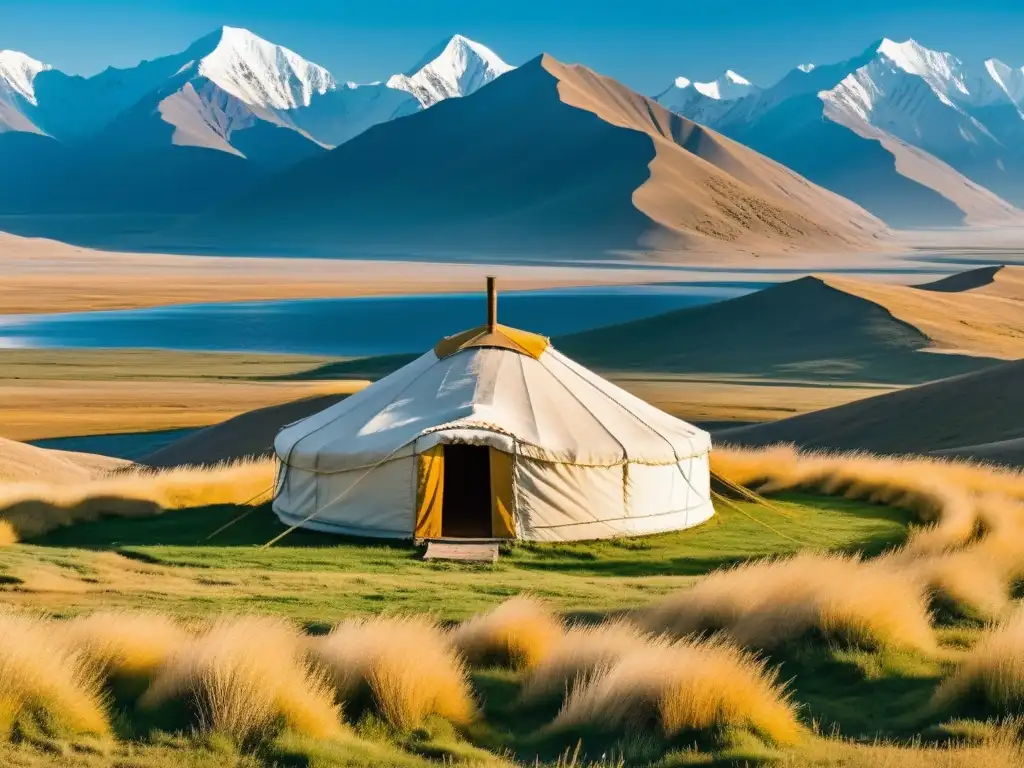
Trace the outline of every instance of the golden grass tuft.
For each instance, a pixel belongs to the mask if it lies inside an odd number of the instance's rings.
[[[520,703],[529,704],[558,696],[563,698],[580,685],[585,684],[600,670],[641,649],[649,646],[656,641],[632,624],[624,621],[613,621],[597,625],[569,627],[547,655],[526,674],[520,695]]]
[[[176,620],[162,614],[124,611],[103,611],[68,620],[61,628],[61,632],[71,646],[79,650],[107,677],[136,677],[152,675],[162,664],[189,641],[191,635]]]
[[[1024,609],[1020,609],[1004,622],[991,629],[978,641],[952,675],[942,682],[934,694],[933,703],[939,709],[985,710],[987,715],[1004,716],[1024,714]]]
[[[654,723],[664,738],[714,732],[729,728],[745,728],[778,745],[793,744],[800,740],[802,729],[777,674],[755,656],[718,640],[686,641],[642,647],[600,670],[589,682],[574,689],[550,727],[554,731],[571,731],[592,728],[640,732]]]
[[[711,454],[713,471],[734,482],[767,493],[799,489],[886,504],[909,511],[924,527],[915,531],[907,543],[906,550],[922,554],[945,551],[968,544],[992,516],[985,510],[1000,498],[1013,502],[1024,501],[1024,472],[975,463],[924,457],[882,457],[864,453],[799,452],[792,445],[778,445],[762,449],[719,448]]]
[[[31,719],[56,732],[65,730],[80,733],[103,734],[110,730],[101,693],[100,678],[82,655],[63,642],[55,624],[40,619],[0,612],[0,736],[9,736],[22,719]]]
[[[564,633],[563,624],[543,602],[528,596],[518,596],[506,601],[490,611],[471,617],[463,622],[451,632],[452,641],[472,666],[502,666],[518,669],[527,669],[536,666],[550,653]]]
[[[769,648],[814,633],[828,641],[870,649],[886,647],[933,651],[935,642],[922,583],[884,563],[840,555],[802,554],[788,558],[750,563],[712,573],[689,589],[676,593],[635,614],[638,625],[651,632],[663,632],[682,637],[699,632],[722,630],[743,646]]]
[[[266,459],[236,462],[209,467],[183,467],[158,471],[144,469],[115,473],[73,484],[29,482],[0,485],[0,542],[30,539],[56,529],[105,517],[151,517],[171,510],[223,504],[241,504],[262,503],[269,498],[274,483],[275,461]]]
[[[1024,472],[981,463],[922,456],[883,457],[864,452],[801,452],[791,445],[781,444],[764,448],[748,449],[727,446],[719,447],[711,454],[712,469],[716,473],[744,486],[761,488],[770,491],[800,488],[838,493],[848,488],[866,499],[873,493],[884,494],[892,504],[905,492],[917,493],[937,483],[973,494],[997,494],[1011,498],[1024,499]]]
[[[1024,577],[1024,472],[971,462],[921,457],[883,457],[862,453],[799,452],[791,446],[781,445],[752,450],[725,448],[713,453],[713,469],[733,481],[759,489],[763,493],[800,489],[890,505],[910,512],[919,525],[913,528],[904,547],[883,557],[884,562],[925,586],[936,605],[953,614],[990,620],[1006,614],[1012,584]]]
[[[311,738],[333,738],[341,733],[340,714],[334,701],[333,690],[322,673],[306,662],[304,638],[292,625],[283,620],[257,617],[240,617],[219,619],[207,631],[193,639],[168,658],[139,702],[142,707],[151,710],[173,703],[184,704],[195,726],[202,731],[224,734],[240,743],[260,742],[273,737],[283,726]]]
[[[1018,768],[1024,764],[1024,748],[1017,738],[1022,723],[1012,721],[987,726],[983,738],[961,739],[938,745],[922,744],[920,738],[906,742],[877,742],[850,741],[835,737],[814,740],[802,745],[800,749],[776,757],[771,764],[780,768]]]
[[[353,702],[368,694],[373,707],[390,723],[399,728],[417,728],[429,715],[438,715],[458,725],[466,725],[474,718],[475,706],[464,662],[447,637],[433,621],[423,616],[357,618],[341,623],[328,636],[312,640],[312,654],[329,673],[339,702]]]
[[[904,566],[907,574],[925,585],[938,609],[957,616],[983,620],[996,619],[1004,615],[1010,605],[1010,592],[1004,568],[976,549],[930,556],[913,561]]]

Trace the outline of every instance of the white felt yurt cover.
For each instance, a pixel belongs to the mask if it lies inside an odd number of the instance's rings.
[[[441,535],[441,488],[430,458],[442,456],[439,446],[458,443],[490,447],[492,473],[508,471],[507,483],[494,476],[494,535],[541,541],[564,541],[644,534],[687,528],[711,517],[709,462],[710,438],[706,432],[665,413],[596,375],[547,345],[536,354],[507,347],[471,346],[443,355],[431,351],[365,389],[327,409],[281,430],[274,445],[281,464],[274,509],[284,523],[359,536],[409,538]]]

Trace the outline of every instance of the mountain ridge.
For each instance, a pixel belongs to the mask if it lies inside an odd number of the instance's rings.
[[[1024,184],[1024,154],[1014,150],[1024,132],[1024,73],[992,59],[973,69],[950,54],[933,51],[911,40],[900,43],[883,37],[859,54],[840,63],[795,68],[772,86],[733,99],[714,99],[698,94],[677,102],[669,89],[658,98],[679,113],[707,121],[708,125],[783,163],[816,182],[859,203],[894,226],[922,226],[1024,222],[1024,215],[1013,203],[1024,202],[1016,187]],[[997,139],[981,119],[998,124],[1005,135]]]
[[[20,53],[6,52],[0,64],[0,162],[10,173],[0,194],[0,213],[194,213],[244,187],[266,172],[273,172],[348,141],[374,125],[413,113],[447,99],[471,93],[513,68],[486,47],[460,35],[453,36],[419,69],[396,84],[339,82],[327,69],[239,27],[222,27],[190,44],[185,50],[122,69],[109,68],[91,77],[70,76]]]
[[[538,250],[598,254],[618,249],[760,249],[782,251],[819,247],[843,250],[878,247],[886,233],[883,225],[857,206],[814,186],[782,166],[669,111],[611,79],[544,54],[464,99],[453,99],[402,120],[381,124],[325,155],[291,168],[249,195],[207,214],[186,234],[247,247],[304,243],[310,247],[408,249],[534,253]]]
[[[906,384],[921,383],[980,369],[1024,356],[1024,267],[1008,267],[960,273],[924,286],[903,286],[835,276],[809,276],[785,282],[748,295],[696,308],[686,308],[629,323],[591,330],[559,339],[559,349],[580,361],[606,371],[644,370],[648,372],[750,375],[765,378],[864,381]],[[671,341],[678,338],[688,339],[685,346]],[[959,322],[964,317],[971,317],[969,325]]]

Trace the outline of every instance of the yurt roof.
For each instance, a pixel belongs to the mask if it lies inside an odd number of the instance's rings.
[[[466,349],[481,347],[488,347],[508,349],[537,359],[551,345],[547,337],[498,324],[492,328],[485,324],[444,338],[435,345],[434,353],[440,360]]]
[[[443,439],[441,432],[467,442],[484,442],[502,450],[512,449],[542,461],[600,467],[616,466],[627,463],[659,465],[706,453],[710,446],[709,434],[660,410],[616,386],[559,353],[544,336],[497,324],[497,296],[493,278],[488,279],[488,323],[442,339],[433,349],[402,368],[334,406],[281,430],[274,445],[284,464],[316,471],[341,471],[370,465],[384,459],[424,450]]]
[[[318,471],[366,466],[383,458],[423,450],[438,441],[440,432],[472,430],[477,439],[503,449],[514,439],[518,451],[542,460],[594,466],[613,466],[625,463],[670,464],[707,451],[711,442],[707,433],[658,409],[605,380],[549,346],[538,358],[503,347],[481,346],[439,358],[432,350],[385,378],[320,413],[283,429],[276,439],[276,451],[286,464]]]

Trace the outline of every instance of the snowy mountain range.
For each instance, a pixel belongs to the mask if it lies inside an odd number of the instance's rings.
[[[835,64],[798,66],[772,87],[758,88],[731,70],[715,83],[691,84],[683,77],[656,98],[670,110],[704,123],[793,168],[806,177],[857,202],[895,226],[954,225],[966,222],[993,222],[1021,216],[1015,206],[1024,205],[1024,69],[1015,69],[994,59],[968,64],[951,54],[927,49],[912,39],[901,43],[885,38],[852,59]]]
[[[441,42],[409,70],[371,83],[349,83],[295,52],[238,28],[222,27],[175,54],[86,77],[68,75],[24,53],[0,50],[0,163],[6,182],[0,186],[0,213],[195,212],[217,202],[266,175],[338,147],[375,126],[422,111],[450,98],[468,96],[512,69],[492,50],[459,34]],[[712,128],[785,165],[814,182],[856,202],[893,226],[950,226],[1021,219],[1024,202],[1024,71],[995,60],[968,62],[909,40],[901,43],[884,38],[845,62],[797,66],[771,87],[759,87],[731,69],[708,83],[677,76],[655,100],[671,111]]]
[[[126,202],[144,207],[202,208],[213,196],[210,172],[228,169],[244,182],[260,172],[278,169],[341,144],[377,124],[417,112],[446,99],[468,95],[511,69],[495,52],[458,34],[436,47],[411,70],[368,85],[340,81],[325,68],[244,29],[223,27],[182,51],[126,69],[108,69],[92,77],[70,76],[16,51],[0,51],[0,164],[7,170],[31,173],[32,190],[0,195],[0,210],[75,209],[79,203],[72,180],[99,176],[99,186],[119,198],[109,204],[116,209]],[[151,168],[164,183],[160,201],[151,198],[135,169]],[[88,202],[103,207],[103,195],[92,192]],[[215,158],[195,150],[213,150],[224,156]]]
[[[174,127],[174,144],[212,146],[231,152],[231,135],[260,121],[298,131],[323,146],[335,146],[375,123],[433,105],[443,99],[467,95],[512,68],[487,47],[456,34],[441,44],[408,73],[391,76],[385,84],[339,83],[328,70],[244,29],[223,27],[180,53],[145,62],[131,69],[108,69],[90,78],[69,76],[19,52],[0,51],[0,98],[8,109],[0,117],[0,131],[27,130],[65,141],[102,131],[128,111],[143,109]]]

